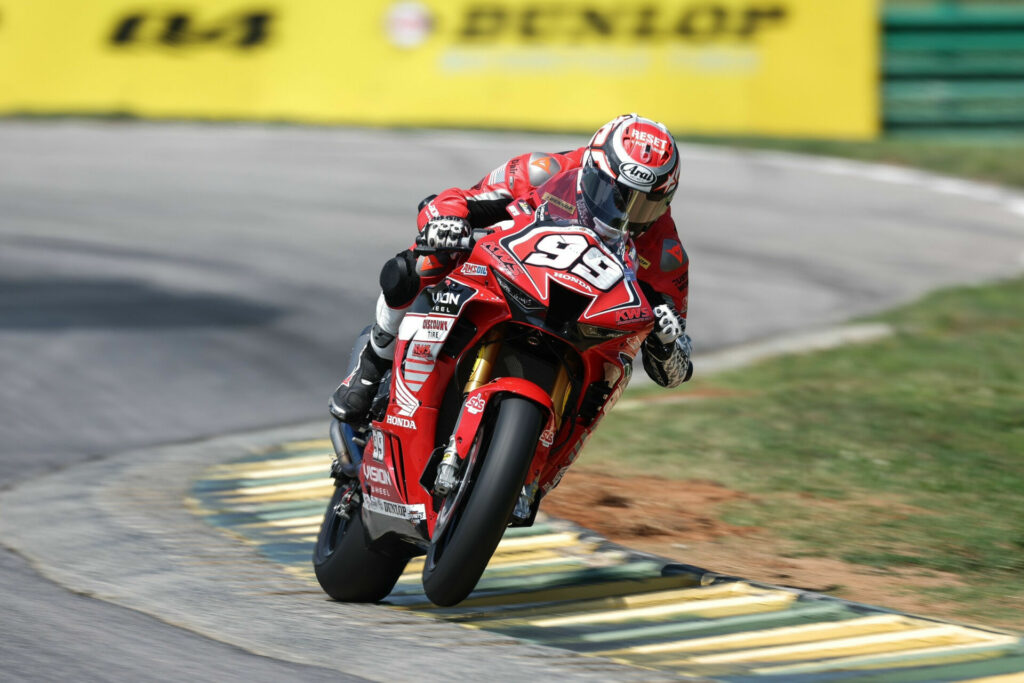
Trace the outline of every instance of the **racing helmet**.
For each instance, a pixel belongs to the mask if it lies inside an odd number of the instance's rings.
[[[677,187],[679,174],[678,150],[674,138],[663,124],[632,114],[620,116],[600,128],[591,139],[584,154],[579,179],[579,191],[584,204],[605,238],[624,237],[627,232],[636,238],[666,212]]]

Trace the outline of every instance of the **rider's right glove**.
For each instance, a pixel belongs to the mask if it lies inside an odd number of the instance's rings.
[[[469,250],[472,230],[467,220],[455,215],[430,219],[423,227],[416,239],[417,246],[434,249],[459,250]]]

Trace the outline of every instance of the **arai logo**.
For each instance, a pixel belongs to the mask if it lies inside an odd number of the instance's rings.
[[[620,165],[619,170],[620,174],[629,180],[637,184],[650,186],[654,184],[656,177],[655,173],[646,167],[636,163],[628,162]]]

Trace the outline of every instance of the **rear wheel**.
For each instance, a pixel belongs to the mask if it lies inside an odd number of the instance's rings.
[[[517,397],[507,397],[499,404],[492,434],[477,473],[468,472],[462,485],[472,487],[462,498],[461,509],[454,511],[442,534],[432,542],[424,563],[423,584],[427,597],[438,606],[450,606],[462,601],[473,590],[501,539],[521,490],[536,449],[544,418],[542,410],[533,402]]]
[[[334,599],[346,602],[378,602],[390,593],[408,562],[408,558],[394,558],[383,555],[369,548],[367,535],[361,517],[360,506],[352,506],[348,511],[348,517],[340,516],[336,510],[343,502],[343,497],[359,484],[354,481],[349,484],[338,486],[327,508],[314,551],[313,562],[316,576],[323,590]]]

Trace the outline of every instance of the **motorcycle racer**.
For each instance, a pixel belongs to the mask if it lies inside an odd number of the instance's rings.
[[[381,294],[377,301],[376,320],[355,369],[334,392],[329,405],[331,413],[344,423],[364,420],[382,378],[393,362],[396,337],[405,312],[423,289],[441,282],[469,252],[472,230],[493,225],[525,211],[533,211],[552,197],[544,191],[546,184],[570,179],[576,183],[578,221],[590,228],[609,246],[636,247],[637,278],[656,317],[655,328],[642,345],[645,372],[660,385],[671,388],[689,380],[692,373],[690,338],[686,331],[689,262],[668,209],[678,184],[679,164],[677,145],[665,125],[633,114],[620,116],[600,128],[587,145],[564,153],[529,153],[512,158],[467,190],[452,188],[421,202],[417,223],[420,231],[413,246],[385,263],[380,276]],[[415,247],[427,247],[444,250],[417,258]]]

